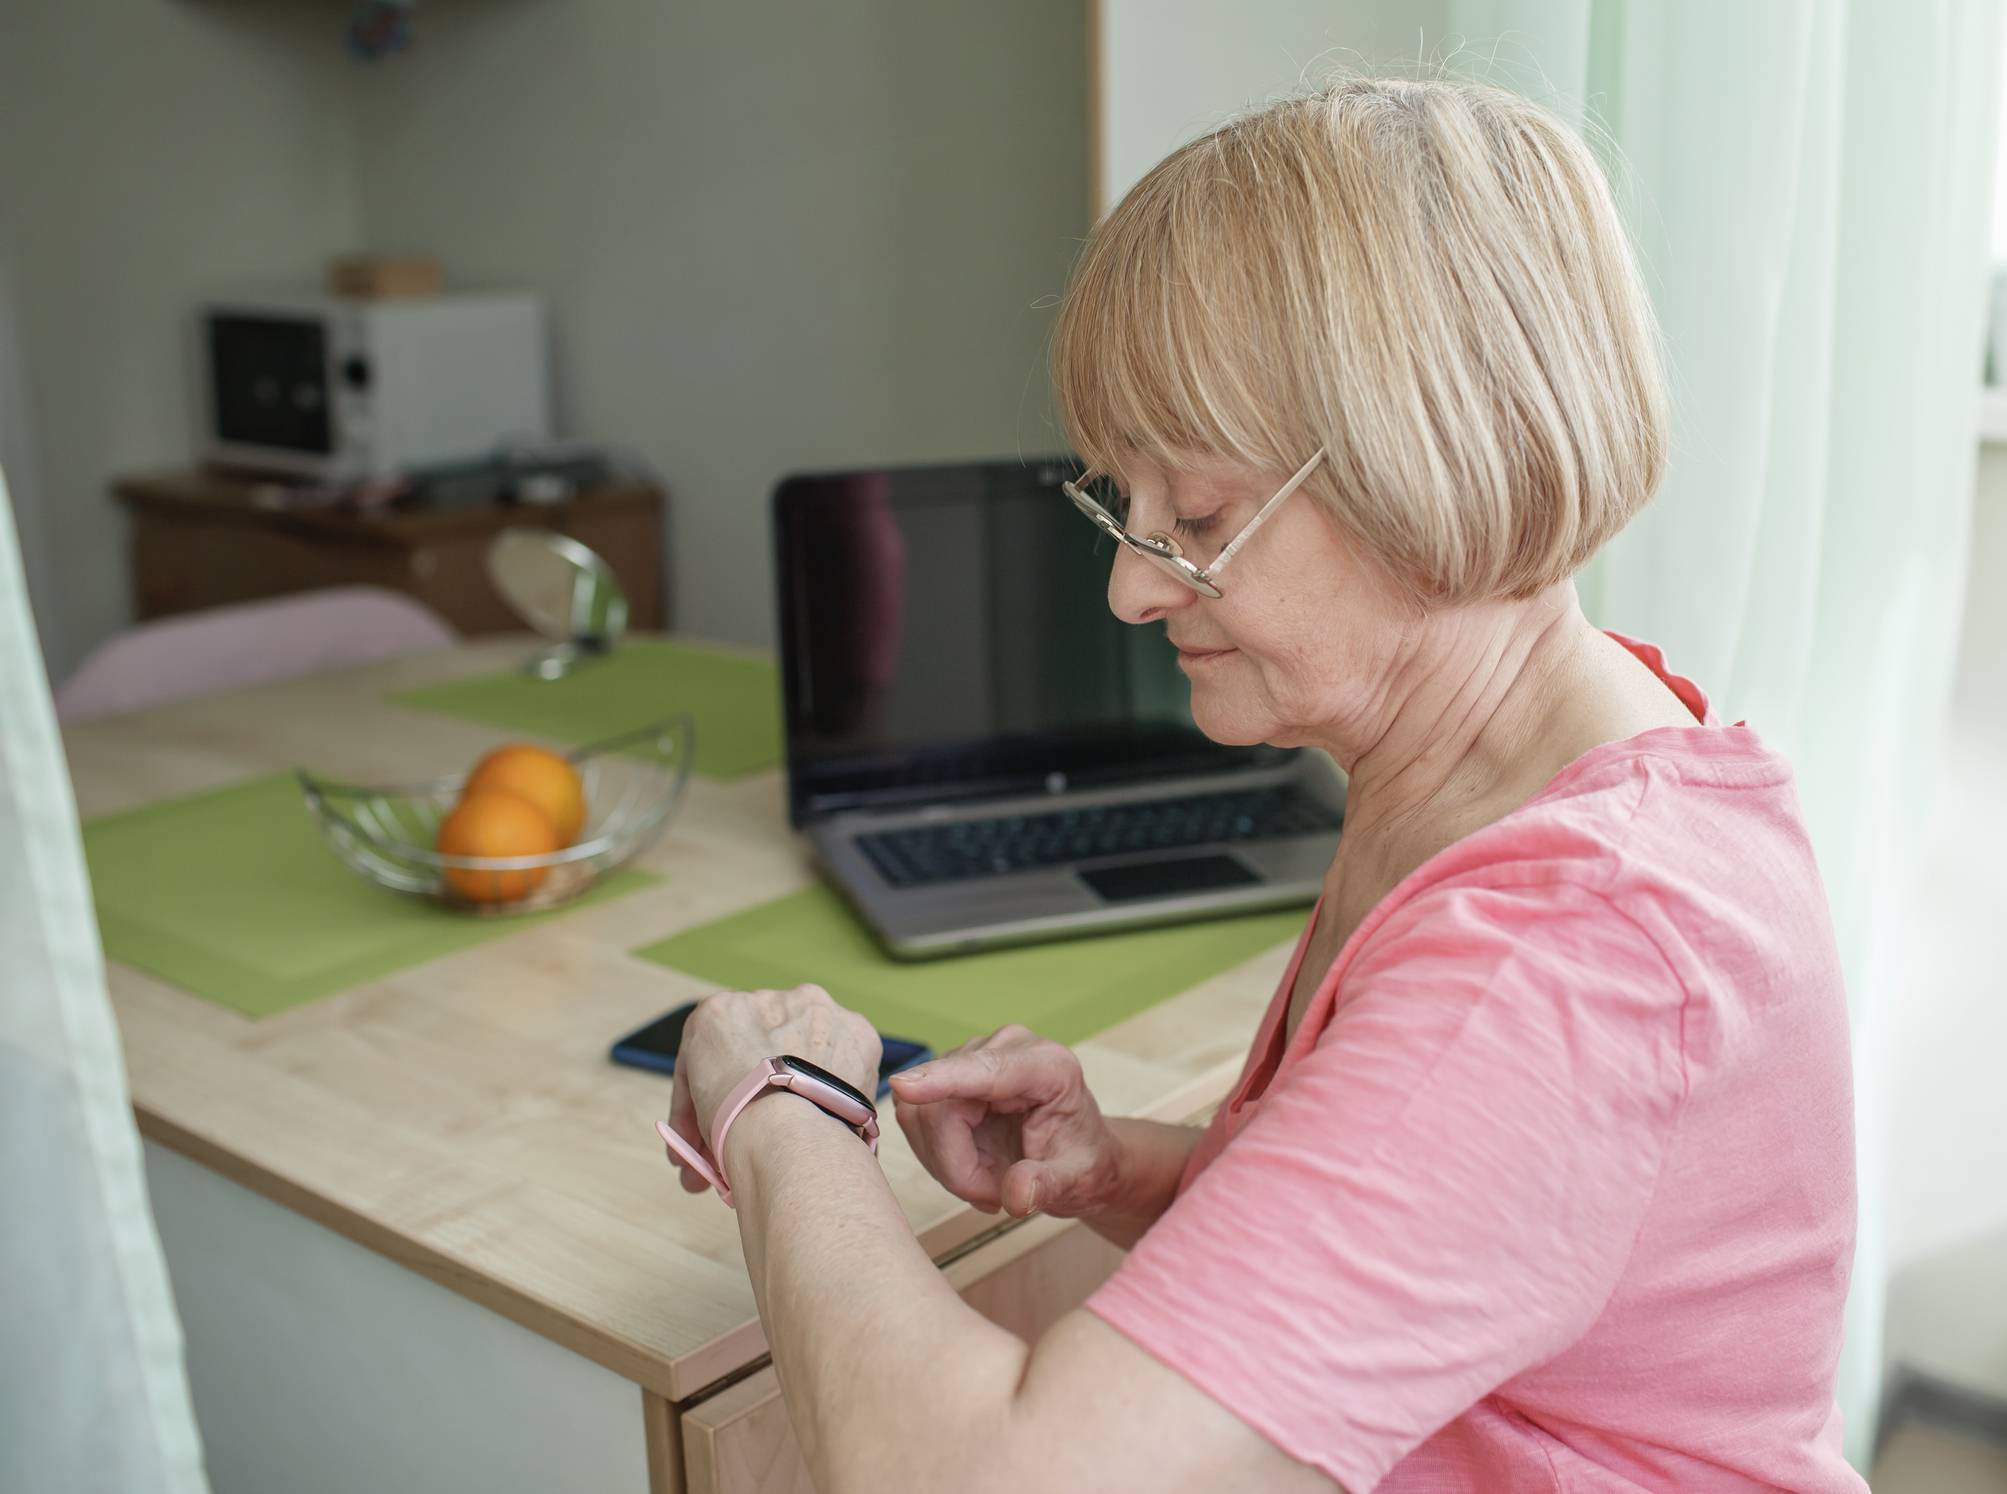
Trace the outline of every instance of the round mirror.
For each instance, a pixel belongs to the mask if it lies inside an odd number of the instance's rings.
[[[519,527],[502,530],[489,546],[487,566],[494,585],[513,610],[541,635],[554,641],[552,647],[539,651],[525,663],[525,672],[554,680],[610,651],[626,629],[627,603],[617,578],[604,559],[573,538],[550,530]]]

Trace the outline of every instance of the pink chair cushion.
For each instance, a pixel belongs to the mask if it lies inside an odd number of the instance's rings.
[[[69,724],[450,644],[458,635],[428,607],[397,593],[373,587],[344,587],[207,610],[140,625],[99,646],[55,694],[58,719]]]

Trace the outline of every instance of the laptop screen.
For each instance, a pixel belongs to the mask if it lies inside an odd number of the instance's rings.
[[[774,496],[791,819],[797,824],[831,812],[1126,782],[1281,761],[1278,749],[1224,747],[1207,740],[1190,721],[1188,686],[1161,625],[1133,626],[1115,619],[1106,603],[1113,544],[1082,519],[1058,487],[1077,467],[1059,458],[789,477]]]

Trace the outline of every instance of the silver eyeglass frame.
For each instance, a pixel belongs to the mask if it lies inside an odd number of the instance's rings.
[[[1177,539],[1161,530],[1142,538],[1129,532],[1117,518],[1079,486],[1094,474],[1090,471],[1060,485],[1074,505],[1104,533],[1162,569],[1202,595],[1216,600],[1223,595],[1216,577],[1285,499],[1295,492],[1326,457],[1326,449],[1321,446],[1220,551],[1210,564],[1201,568],[1185,557]]]

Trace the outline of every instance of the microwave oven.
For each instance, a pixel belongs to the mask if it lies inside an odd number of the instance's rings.
[[[545,323],[540,299],[527,293],[456,293],[415,299],[244,299],[205,305],[200,330],[209,413],[204,448],[210,460],[336,484],[390,478],[416,467],[480,457],[503,447],[548,441],[550,420]]]

